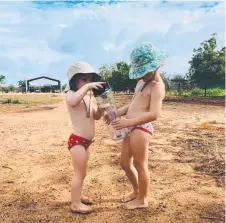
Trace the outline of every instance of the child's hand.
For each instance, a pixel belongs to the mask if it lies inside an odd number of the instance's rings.
[[[103,118],[105,123],[108,125],[110,124],[110,119],[107,113],[108,112],[104,112]]]
[[[89,90],[96,89],[98,90],[99,88],[103,88],[102,84],[105,84],[105,82],[93,82],[86,84]]]
[[[132,126],[131,119],[119,118],[121,119],[115,119],[115,120],[111,122],[112,127],[118,130],[123,129],[121,128],[125,128],[131,126]]]
[[[113,111],[109,113],[108,113],[105,111],[103,115],[104,122],[108,125],[112,122],[112,120],[118,117],[120,117],[119,113],[117,111]]]

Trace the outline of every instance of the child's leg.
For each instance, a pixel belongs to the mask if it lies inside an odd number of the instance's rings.
[[[137,171],[134,166],[133,164],[133,160],[131,151],[130,146],[130,139],[128,135],[123,141],[122,147],[121,154],[120,164],[123,169],[125,172],[128,178],[131,183],[133,188],[133,192],[122,198],[123,202],[127,202],[135,199],[138,193],[138,182]]]
[[[72,211],[77,212],[83,213],[87,213],[91,211],[91,208],[81,203],[81,195],[83,184],[84,179],[86,175],[87,166],[88,158],[88,153],[83,146],[79,145],[76,145],[70,149],[71,156],[72,158],[72,162],[74,169],[75,173],[72,180],[71,193],[72,203],[71,207]]]
[[[134,158],[134,161],[135,167],[138,173],[138,185],[139,191],[136,199],[128,203],[127,204],[127,208],[132,209],[140,208],[144,208],[148,206],[147,196],[148,192],[148,188],[150,179],[149,177],[148,162],[148,146],[151,139],[151,135],[140,130],[135,130],[131,133],[130,140],[130,146],[132,154]]]
[[[87,205],[93,204],[93,201],[84,195],[83,194],[82,192],[81,198],[81,202],[84,204],[89,204]],[[89,160],[91,149],[93,147],[89,147],[86,151],[87,151],[88,159]]]

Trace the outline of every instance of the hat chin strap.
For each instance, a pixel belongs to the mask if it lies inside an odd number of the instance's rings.
[[[154,80],[156,75],[156,71],[154,71],[154,73],[152,77],[148,80],[149,82]]]
[[[154,80],[155,79],[157,68],[154,72],[154,73],[151,78],[144,82],[149,82]],[[144,76],[145,76],[145,75],[144,74]]]
[[[87,106],[84,99],[82,99],[85,106],[86,112],[86,117],[89,118],[90,117],[91,107],[91,97],[92,95],[90,90],[89,104],[88,108]]]
[[[145,82],[142,88],[141,89],[141,93],[147,85],[147,84],[155,79],[157,71],[159,68],[157,68],[154,72],[153,76],[148,80],[146,81]]]

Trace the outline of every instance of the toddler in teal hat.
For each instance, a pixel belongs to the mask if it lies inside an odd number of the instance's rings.
[[[159,72],[159,68],[163,66],[164,62],[167,57],[167,54],[159,50],[152,44],[142,44],[133,50],[131,54],[131,68],[129,74],[130,79],[140,79],[137,84],[134,95],[130,104],[119,109],[119,113],[118,116],[125,116],[125,118],[117,119],[110,124],[117,129],[128,128],[130,133],[124,138],[121,153],[120,163],[133,187],[133,192],[123,197],[122,201],[126,202],[126,207],[129,209],[148,208],[148,189],[150,178],[149,180],[148,159],[148,148],[152,138],[153,130],[152,122],[158,118],[160,114],[162,106],[162,102],[165,96],[165,86]],[[107,122],[107,117],[105,117],[105,118]]]

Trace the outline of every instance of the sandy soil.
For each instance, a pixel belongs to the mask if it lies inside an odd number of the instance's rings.
[[[97,122],[95,142],[92,147],[93,151],[90,158],[88,175],[84,187],[85,193],[95,200],[95,207],[97,211],[89,215],[76,215],[71,213],[69,208],[70,200],[70,183],[73,173],[70,157],[66,147],[68,137],[71,132],[71,125],[64,102],[61,102],[51,109],[37,110],[28,112],[0,113],[0,153],[1,157],[0,176],[0,222],[62,222],[119,223],[129,222],[133,223],[150,222],[166,223],[171,222],[186,222],[190,223],[203,222],[224,222],[224,182],[223,178],[224,160],[224,107],[205,105],[188,104],[167,102],[164,104],[162,117],[154,123],[155,133],[149,149],[149,165],[151,181],[149,191],[149,208],[145,210],[128,211],[123,208],[120,197],[131,190],[124,173],[119,166],[120,142],[115,142],[109,139],[108,130],[101,120]],[[129,101],[129,96],[116,96],[117,104],[121,105]]]

